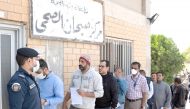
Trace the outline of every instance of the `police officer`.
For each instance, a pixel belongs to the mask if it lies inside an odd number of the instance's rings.
[[[33,70],[37,65],[38,57],[37,59],[38,53],[38,52],[33,49],[29,48],[21,48],[17,50],[16,60],[18,64],[19,68],[9,81],[7,85],[7,88],[9,96],[9,105],[10,109],[41,109],[41,103],[40,99],[39,90],[36,82],[35,81],[34,77],[32,76]]]

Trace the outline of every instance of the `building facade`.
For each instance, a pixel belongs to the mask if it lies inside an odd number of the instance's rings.
[[[16,50],[21,47],[30,47],[39,51],[41,56],[46,59],[51,69],[57,73],[64,81],[65,91],[67,90],[70,83],[72,72],[78,68],[78,59],[80,55],[86,53],[90,55],[92,59],[92,64],[97,70],[100,59],[106,59],[110,60],[111,64],[110,70],[113,72],[114,68],[118,66],[122,67],[126,75],[130,73],[130,63],[134,61],[138,61],[142,64],[142,68],[149,72],[150,70],[150,36],[149,38],[150,30],[150,24],[146,17],[149,17],[150,1],[148,0],[82,0],[83,2],[75,4],[76,0],[69,0],[73,2],[68,2],[68,0],[45,0],[48,2],[57,4],[61,6],[69,6],[73,7],[73,12],[77,10],[86,14],[85,8],[81,8],[81,6],[88,6],[89,14],[84,21],[88,19],[101,19],[100,22],[96,22],[94,29],[99,30],[100,39],[96,40],[72,38],[69,38],[75,36],[74,31],[76,32],[84,30],[93,29],[91,22],[84,25],[78,23],[76,29],[73,29],[73,34],[66,30],[73,25],[67,27],[66,23],[62,22],[60,20],[61,27],[53,25],[51,27],[49,24],[45,25],[45,23],[50,22],[50,17],[52,23],[57,23],[61,17],[63,20],[65,17],[70,16],[70,14],[62,10],[64,14],[56,13],[50,14],[48,18],[48,11],[45,15],[39,12],[45,12],[47,11],[41,7],[46,6],[45,2],[41,3],[37,0],[0,0],[0,63],[0,77],[1,85],[0,96],[1,94],[0,103],[0,109],[8,109],[8,105],[6,87],[7,82],[17,69],[18,67],[15,60]],[[45,21],[39,25],[33,20],[39,16],[34,14],[38,12],[47,21]],[[41,34],[46,28],[47,25],[50,29],[48,33]],[[88,30],[76,35],[83,36],[84,34],[88,34]],[[38,28],[38,33],[35,33],[35,26],[42,26]],[[64,33],[58,32],[60,28],[64,28]],[[79,17],[74,20],[80,22],[81,17]],[[47,7],[50,11],[55,8]],[[102,24],[99,29],[97,24]],[[76,13],[76,15],[80,16],[80,13]],[[60,18],[55,18],[58,14]],[[94,10],[101,13],[95,13]],[[65,22],[69,22],[70,21],[66,19]],[[91,35],[96,33],[92,31]],[[51,31],[52,27],[55,29]],[[91,26],[87,25],[91,23]]]

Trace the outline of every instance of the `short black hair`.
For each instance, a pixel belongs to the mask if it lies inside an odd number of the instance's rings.
[[[145,70],[142,70],[142,69],[138,72],[146,74]]]
[[[30,57],[26,57],[22,55],[18,54],[16,54],[16,59],[18,66],[20,66],[24,65],[25,61]]]
[[[156,72],[152,72],[151,75],[156,74],[158,73]]]
[[[155,74],[162,74],[162,77],[164,75],[163,71],[159,71]]]
[[[48,68],[47,62],[43,59],[39,59],[40,68]]]
[[[105,62],[106,63],[106,67],[110,67],[110,62],[107,60],[102,60],[99,62]]]
[[[179,83],[177,84],[181,84],[181,78],[175,77],[174,82]]]
[[[138,65],[138,66],[140,70],[141,64],[140,63],[136,61],[137,62],[132,62],[131,66],[134,65]]]

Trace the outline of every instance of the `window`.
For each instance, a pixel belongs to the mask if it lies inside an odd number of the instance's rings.
[[[101,47],[100,51],[101,55],[100,60],[105,59],[110,61],[110,71],[113,72],[116,67],[120,67],[122,68],[125,75],[125,77],[128,73],[129,75],[130,69],[130,65],[132,61],[132,41],[127,40],[110,38],[106,38],[105,41],[105,42]]]

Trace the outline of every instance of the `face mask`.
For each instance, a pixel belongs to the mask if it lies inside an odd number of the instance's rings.
[[[42,74],[44,73],[41,73],[37,75],[36,78],[41,79],[43,79],[47,76]]]
[[[131,72],[133,75],[137,74],[137,70],[133,69],[132,68]]]
[[[116,77],[116,75],[117,74],[113,73],[113,76]]]
[[[33,71],[34,73],[37,72],[40,67],[39,61],[36,61],[37,64],[34,68],[33,66]]]

